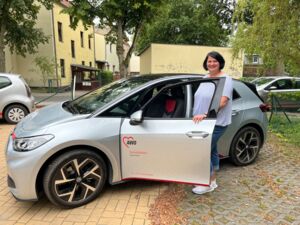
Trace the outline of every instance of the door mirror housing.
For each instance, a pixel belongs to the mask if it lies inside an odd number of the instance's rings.
[[[130,116],[130,124],[133,125],[137,125],[141,123],[143,119],[142,114],[143,116],[143,111],[141,110],[139,110],[135,112]]]
[[[272,86],[270,87],[266,90],[273,91],[271,90],[276,90],[278,88],[276,86]]]

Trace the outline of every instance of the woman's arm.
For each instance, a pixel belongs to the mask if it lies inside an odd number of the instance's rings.
[[[229,100],[229,98],[225,96],[222,96],[220,101],[219,110],[225,107]]]
[[[202,121],[203,119],[207,117],[207,115],[205,114],[197,114],[199,115],[195,115],[193,118],[193,122],[196,123],[198,123]]]

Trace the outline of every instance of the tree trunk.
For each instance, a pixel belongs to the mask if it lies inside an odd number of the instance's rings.
[[[0,72],[4,73],[6,72],[5,63],[5,52],[4,37],[4,27],[1,27],[0,30]]]
[[[278,60],[276,64],[275,70],[275,74],[278,76],[282,75],[281,76],[285,73],[285,68],[283,60]]]
[[[124,47],[123,43],[124,39],[123,36],[124,34],[122,26],[122,21],[118,21],[117,24],[117,44],[116,49],[119,61],[119,65],[120,75],[121,78],[125,78],[127,77],[128,67],[126,67],[124,53]]]

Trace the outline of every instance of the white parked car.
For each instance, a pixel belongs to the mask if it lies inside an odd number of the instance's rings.
[[[277,96],[278,103],[275,104],[281,104],[277,106],[283,109],[299,110],[300,108],[300,77],[277,76],[273,76],[275,77],[260,77],[253,80],[250,82],[256,85],[257,91],[261,98],[265,101],[270,101],[272,100],[267,98],[270,96],[270,93],[274,93],[275,96]],[[290,95],[294,93],[297,95]]]
[[[6,74],[0,73],[0,118],[5,118],[6,122],[14,124],[20,121],[28,114],[33,111],[35,107],[34,102],[34,98],[31,93],[31,91],[29,87],[23,78],[19,75],[10,74]]]

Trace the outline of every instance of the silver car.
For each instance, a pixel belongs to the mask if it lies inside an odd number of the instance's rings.
[[[31,93],[31,91],[29,87],[25,81],[20,75],[6,74],[0,73],[0,118],[4,118],[7,122],[12,124],[17,123],[27,115],[35,109],[34,102],[34,98]]]
[[[195,75],[149,75],[133,77],[117,81],[73,100],[46,107],[29,115],[18,124],[9,138],[6,154],[8,173],[8,185],[11,192],[17,199],[26,200],[37,200],[40,192],[44,192],[50,201],[59,206],[68,208],[77,207],[90,202],[99,195],[105,183],[116,184],[128,180],[141,179],[162,181],[181,182],[190,184],[209,185],[210,179],[210,154],[211,138],[215,123],[224,82],[224,78],[216,79],[204,79]],[[265,113],[266,107],[256,93],[255,86],[234,80],[232,124],[228,128],[219,144],[220,154],[222,158],[230,157],[236,165],[246,165],[252,163],[256,158],[266,138],[267,118]],[[209,82],[215,85],[214,95],[207,118],[198,124],[193,123],[192,116],[193,96],[201,82]]]
[[[271,93],[276,96],[276,100],[279,108],[290,110],[300,110],[300,101],[299,97],[300,91],[300,77],[278,76],[272,77],[260,77],[255,79],[250,82],[255,84],[259,95],[265,101],[272,101],[272,99],[269,99]]]

